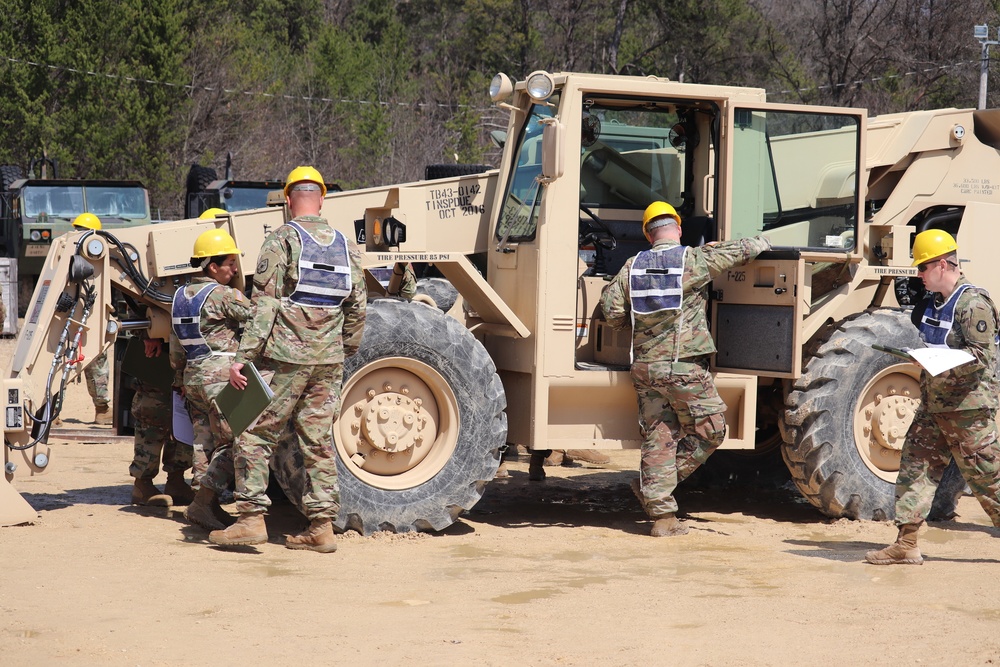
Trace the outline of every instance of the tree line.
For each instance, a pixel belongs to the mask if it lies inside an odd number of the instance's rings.
[[[763,87],[772,101],[866,107],[872,115],[927,108],[975,106],[978,96],[980,46],[973,38],[973,24],[988,23],[997,31],[999,0],[492,0],[0,0],[0,164],[20,164],[43,155],[58,161],[62,177],[139,179],[149,187],[154,213],[165,219],[182,217],[184,178],[193,162],[221,171],[225,153],[232,152],[237,179],[281,179],[296,164],[310,164],[346,189],[420,179],[426,164],[446,162],[497,163],[498,155],[488,139],[488,131],[506,126],[506,113],[490,106],[486,88],[498,70],[518,79],[537,69],[662,76],[684,82]],[[989,101],[995,100],[997,80],[991,72]]]

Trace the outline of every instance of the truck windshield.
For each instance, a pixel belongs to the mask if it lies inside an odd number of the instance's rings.
[[[114,217],[126,219],[146,219],[150,217],[145,191],[139,187],[119,186],[29,185],[24,188],[22,195],[24,203],[24,216],[31,218],[37,218],[41,215],[58,218],[72,219],[80,214],[88,211],[100,217]]]
[[[220,200],[223,208],[230,212],[234,212],[262,208],[266,207],[268,193],[273,190],[281,190],[280,186],[276,187],[262,188],[236,187],[227,187],[222,190]]]
[[[535,237],[538,214],[542,196],[545,190],[536,179],[541,174],[542,162],[542,133],[543,127],[541,120],[553,116],[553,106],[535,104],[531,107],[527,122],[523,126],[519,139],[517,159],[508,182],[500,219],[497,226],[496,235],[499,240],[520,241],[530,240]],[[555,97],[551,99],[552,103],[556,103]]]
[[[138,187],[92,186],[86,186],[87,209],[99,217],[115,217],[128,219],[149,218],[150,216],[144,190]]]
[[[775,111],[752,109],[736,109],[733,142],[732,239],[743,238],[765,231],[773,245],[814,250],[841,251],[853,249],[856,244],[859,146],[859,126],[857,118],[849,115]]]
[[[33,185],[24,187],[22,194],[25,216],[34,218],[42,214],[51,217],[60,217],[69,219],[85,212],[83,186],[53,186]]]

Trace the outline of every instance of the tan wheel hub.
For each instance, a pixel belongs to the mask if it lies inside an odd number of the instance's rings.
[[[865,463],[872,472],[886,481],[894,482],[899,470],[902,447],[920,401],[919,370],[912,364],[898,364],[886,368],[870,380],[859,397],[854,414],[854,429],[856,445]]]
[[[368,403],[363,422],[363,430],[364,436],[372,446],[385,452],[393,452],[402,451],[422,442],[427,421],[426,415],[421,414],[421,399],[412,400],[407,396],[408,388],[402,387],[401,393],[389,392],[378,395]]]
[[[405,489],[421,484],[434,476],[446,465],[454,451],[458,436],[459,418],[458,405],[451,388],[434,368],[417,360],[398,357],[380,359],[366,365],[349,378],[343,389],[342,412],[334,427],[335,445],[341,460],[352,474],[374,487],[386,489]]]

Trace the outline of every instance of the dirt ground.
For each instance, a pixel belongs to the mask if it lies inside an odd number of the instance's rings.
[[[927,562],[922,566],[875,567],[862,563],[864,551],[883,545],[896,535],[890,524],[827,520],[779,482],[682,487],[679,499],[692,531],[684,537],[655,539],[627,484],[636,474],[638,452],[615,452],[611,465],[550,468],[545,483],[528,483],[526,457],[510,462],[511,478],[493,481],[481,503],[442,534],[341,536],[340,550],[332,556],[284,549],[283,536],[305,524],[289,506],[277,506],[267,520],[272,540],[264,546],[225,550],[208,544],[205,530],[186,524],[180,511],[129,507],[131,444],[110,438],[110,430],[93,427],[92,442],[54,441],[49,474],[17,477],[14,485],[41,515],[36,525],[0,529],[0,664],[6,665],[347,665],[807,665],[1000,664],[1000,537],[972,497],[962,498],[958,520],[925,528],[920,536]],[[72,385],[64,416],[65,427],[87,428],[93,412],[83,384]],[[0,341],[0,354],[6,359],[12,341]]]

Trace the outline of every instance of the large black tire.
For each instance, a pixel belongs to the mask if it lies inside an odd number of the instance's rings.
[[[334,426],[342,506],[336,525],[339,530],[353,529],[365,534],[380,531],[442,530],[477,502],[500,464],[500,450],[506,440],[505,392],[490,356],[478,341],[461,324],[424,304],[387,299],[369,302],[361,349],[346,361],[341,416]]]
[[[217,180],[217,176],[216,172],[213,168],[192,164],[189,170],[186,181],[186,187],[185,210],[186,217],[191,218],[197,217],[204,210],[196,210],[199,208],[196,204],[197,199],[195,195],[204,192],[213,181]]]
[[[0,219],[0,257],[6,257],[10,258],[17,257],[19,252],[21,232],[19,222],[10,207],[11,200],[10,187],[12,183],[23,178],[23,173],[20,167],[16,165],[1,165],[0,170]]]
[[[489,165],[473,164],[433,164],[425,166],[425,180],[433,180],[458,176],[463,176],[481,174],[493,168]]]
[[[899,348],[920,346],[919,338],[906,310],[884,309],[863,312],[839,324],[819,346],[787,397],[781,428],[785,444],[781,452],[797,487],[808,500],[828,516],[870,520],[894,519],[894,493],[901,446],[919,400],[919,368],[871,348],[872,343]],[[946,473],[935,500],[935,519],[953,515],[955,503],[965,485],[960,474]]]
[[[422,278],[417,281],[416,293],[419,295],[424,295],[432,299],[437,307],[443,312],[447,312],[451,309],[458,297],[458,292],[454,286],[447,280],[443,278]]]

